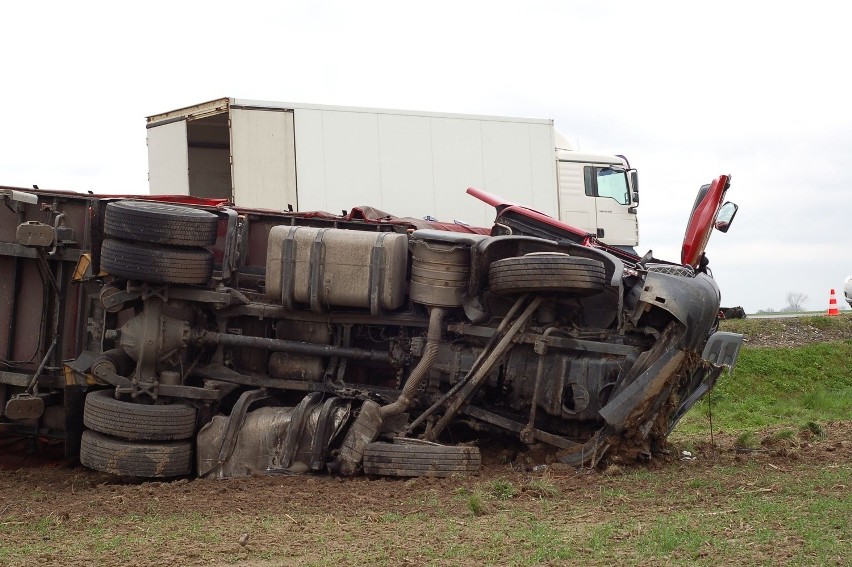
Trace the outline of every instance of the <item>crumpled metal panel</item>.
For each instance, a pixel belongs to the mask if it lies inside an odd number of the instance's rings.
[[[218,456],[230,417],[226,416],[216,416],[199,431],[197,438],[197,451],[198,475],[219,478],[224,478],[264,474],[271,464],[275,447],[281,443],[286,436],[293,408],[264,407],[248,413],[243,426],[239,431],[235,447],[228,459],[223,463],[219,463]]]
[[[198,477],[224,478],[268,474],[270,468],[274,468],[278,452],[286,439],[294,409],[293,407],[263,407],[246,414],[244,423],[238,434],[234,449],[225,461],[220,464],[218,456],[231,417],[225,416],[216,416],[199,431],[197,438]],[[286,472],[296,473],[307,472],[311,461],[311,453],[314,441],[317,437],[317,426],[322,407],[321,403],[308,413],[293,459]],[[349,416],[349,406],[335,408],[331,421],[331,433],[327,438],[330,443],[334,441]]]
[[[686,278],[655,272],[648,272],[644,285],[633,288],[640,293],[638,298],[640,302],[656,306],[670,313],[684,325],[685,331],[679,347],[686,351],[694,351],[701,347],[707,338],[707,330],[711,328],[718,314],[720,302],[720,294],[718,286],[714,280],[705,274],[699,274],[693,278]]]

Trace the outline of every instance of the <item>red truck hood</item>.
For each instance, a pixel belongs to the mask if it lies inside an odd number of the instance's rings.
[[[682,246],[681,263],[697,268],[700,263],[718,212],[723,203],[726,192],[730,185],[731,175],[724,174],[719,176],[709,184],[702,186],[699,190],[688,223]],[[503,215],[521,216],[543,228],[579,244],[605,249],[624,259],[640,259],[620,249],[605,245],[592,235],[581,229],[509,200],[482,190],[471,187],[467,189],[467,193],[482,201],[495,207],[497,211],[497,223]]]

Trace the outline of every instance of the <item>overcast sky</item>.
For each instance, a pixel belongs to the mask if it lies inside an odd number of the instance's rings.
[[[851,9],[840,2],[755,2],[455,1],[197,2],[171,0],[167,2],[13,2],[4,7],[0,39],[3,121],[0,130],[0,185],[114,193],[147,193],[146,116],[221,97],[555,119],[556,127],[587,151],[625,154],[640,172],[640,253],[652,248],[656,256],[677,261],[686,220],[698,187],[724,172],[733,175],[728,198],[741,206],[730,233],[713,235],[707,253],[726,306],[743,305],[748,312],[785,306],[787,292],[805,293],[809,310],[826,310],[831,287],[841,294],[844,277],[852,273],[852,231],[847,221],[852,195],[844,168],[852,155]]]

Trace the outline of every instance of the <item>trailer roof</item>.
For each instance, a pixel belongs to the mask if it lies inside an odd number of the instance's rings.
[[[228,112],[229,108],[268,110],[286,110],[303,109],[397,115],[496,121],[554,125],[552,119],[546,119],[451,113],[395,109],[327,105],[304,103],[265,101],[231,98],[222,98],[145,117],[148,127],[156,126],[162,123],[191,117],[196,119],[205,116]]]

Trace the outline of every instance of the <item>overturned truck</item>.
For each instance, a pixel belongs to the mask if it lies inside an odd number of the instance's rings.
[[[63,441],[66,455],[95,470],[133,477],[229,476],[320,471],[401,476],[469,474],[480,470],[480,442],[502,436],[524,444],[548,444],[562,463],[594,465],[610,453],[646,459],[659,449],[676,423],[736,359],[742,336],[717,331],[720,295],[703,254],[712,227],[727,231],[737,206],[723,202],[730,180],[725,174],[701,188],[688,225],[680,263],[666,262],[603,245],[592,236],[537,212],[471,188],[467,192],[495,206],[495,223],[489,230],[390,216],[364,206],[340,215],[238,209],[223,201],[176,197],[123,197],[0,188],[0,352],[0,434]]]

